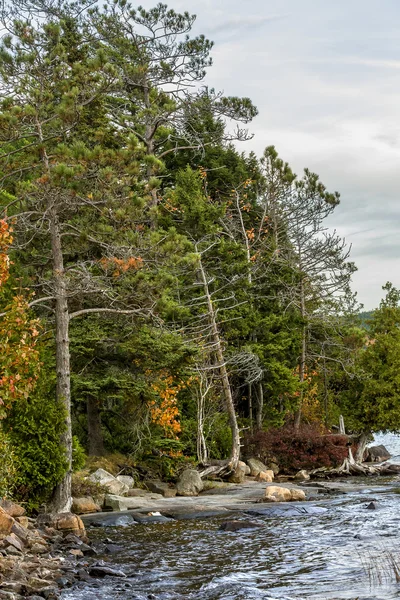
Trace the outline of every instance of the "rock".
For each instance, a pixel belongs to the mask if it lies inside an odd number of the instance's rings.
[[[208,491],[213,490],[218,493],[218,490],[221,490],[233,487],[233,484],[227,482],[221,481],[207,480],[203,480],[203,492],[207,492]]]
[[[9,535],[4,538],[3,542],[6,547],[11,545],[21,552],[23,552],[25,544],[22,540],[18,538],[18,536],[13,533],[10,533]]]
[[[25,516],[15,517],[16,522],[18,522],[23,528],[28,529],[29,524],[29,520],[28,517]]]
[[[171,498],[169,497],[174,497],[178,494],[176,488],[171,488],[167,483],[156,480],[148,480],[150,481],[145,481],[145,485],[150,491],[155,493],[160,494],[164,497]]]
[[[10,516],[15,518],[16,517],[22,517],[25,513],[25,509],[21,506],[19,504],[15,503],[10,500],[3,498],[0,501],[0,507]]]
[[[101,468],[99,468],[89,476],[88,475],[88,480],[99,484],[104,486],[108,483],[114,481],[116,478],[112,474]]]
[[[84,555],[81,549],[70,549],[69,552],[70,555],[80,558],[82,558]]]
[[[129,486],[115,478],[112,474],[108,472],[103,469],[99,468],[87,478],[91,481],[96,482],[108,489],[110,494],[119,495],[127,494],[129,490]]]
[[[250,472],[251,476],[255,477],[261,472],[265,472],[269,470],[260,460],[254,458],[250,458],[247,462],[248,465],[250,469]]]
[[[294,501],[304,501],[306,500],[306,496],[304,491],[296,488],[290,490],[291,494],[291,500]]]
[[[265,491],[265,501],[278,502],[287,502],[292,500],[292,496],[291,491],[287,488],[282,487],[278,486],[268,486]]]
[[[29,531],[18,522],[14,522],[11,529],[12,534],[14,534],[20,538],[24,543],[28,540]]]
[[[227,521],[221,524],[218,530],[227,531],[236,531],[244,529],[263,527],[263,524],[255,522],[249,521],[233,520],[231,521]]]
[[[30,548],[30,552],[33,554],[43,554],[47,552],[48,552],[48,548],[44,545],[39,543],[34,543]]]
[[[367,448],[366,462],[383,462],[389,459],[391,456],[387,449],[382,445],[377,445],[379,446],[374,446]]]
[[[86,531],[83,522],[79,516],[69,512],[55,514],[47,513],[39,515],[37,521],[39,525],[46,525],[55,529],[65,535],[69,533],[73,533],[79,537],[86,537]]]
[[[301,470],[297,472],[295,476],[295,480],[300,481],[306,481],[310,480],[310,476],[306,470]]]
[[[107,514],[101,513],[97,516],[95,516],[89,521],[89,525],[93,527],[105,527],[126,526],[130,526],[136,524],[134,519],[131,514],[120,515],[117,513],[113,513]]]
[[[251,474],[250,467],[243,461],[239,461],[238,465],[240,465],[243,469],[246,477],[247,476]]]
[[[133,488],[128,490],[128,497],[145,497],[148,495],[148,491],[138,488]]]
[[[104,503],[104,507],[110,509],[114,511],[122,511],[146,507],[147,500],[141,497],[124,497],[116,495],[110,494],[106,494]]]
[[[364,508],[371,510],[377,510],[378,508],[378,503],[376,501],[372,501]]]
[[[266,471],[262,471],[258,473],[256,477],[256,481],[261,481],[265,482],[272,483],[274,478],[274,474],[272,470],[268,470]]]
[[[176,487],[178,496],[197,496],[203,489],[203,483],[198,472],[193,469],[187,469],[182,472],[179,478]]]
[[[125,578],[126,574],[122,571],[105,566],[101,565],[93,565],[88,569],[89,574],[93,577],[100,577],[102,578],[106,576],[121,577]]]
[[[119,475],[115,478],[119,481],[124,484],[130,489],[134,487],[135,482],[133,477],[124,475]]]
[[[229,478],[229,482],[237,484],[240,484],[244,482],[245,478],[245,468],[239,463],[235,471]]]
[[[86,514],[90,513],[101,512],[101,507],[95,503],[92,497],[83,497],[81,498],[73,498],[72,508],[72,512],[76,514]]]
[[[279,465],[274,461],[272,461],[269,465],[270,470],[272,470],[274,474],[274,476],[278,475],[280,470],[279,467]]]
[[[8,535],[11,531],[12,527],[14,523],[14,518],[7,514],[5,510],[1,507],[0,508],[0,535]]]

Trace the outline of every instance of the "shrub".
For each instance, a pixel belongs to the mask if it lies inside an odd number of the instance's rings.
[[[5,432],[0,429],[0,454],[1,458],[0,465],[0,497],[8,497],[12,495],[13,489],[15,484],[16,466],[16,457],[9,437]]]
[[[72,496],[76,498],[90,496],[94,498],[98,498],[103,494],[108,493],[109,489],[96,482],[94,482],[86,478],[85,473],[73,473],[72,478]]]
[[[79,440],[77,436],[73,436],[72,441],[72,468],[74,472],[81,470],[85,465],[87,458],[85,451]]]
[[[297,433],[292,425],[288,425],[278,428],[273,428],[267,431],[259,431],[252,435],[247,435],[244,440],[244,452],[247,457],[255,456],[267,464],[273,459],[277,461],[282,472],[287,473],[292,473],[302,469],[310,470],[321,467],[332,467],[339,466],[348,454],[348,437],[339,435],[331,435],[316,424],[301,425]]]
[[[48,500],[54,488],[63,477],[66,471],[67,466],[63,449],[60,444],[60,437],[64,427],[64,412],[61,406],[46,395],[41,395],[38,390],[28,399],[20,400],[13,405],[9,414],[3,424],[8,434],[14,450],[16,463],[15,490],[15,499],[26,502],[28,510],[36,509],[44,502]]]

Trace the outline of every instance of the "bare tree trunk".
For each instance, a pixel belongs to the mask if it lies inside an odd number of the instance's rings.
[[[263,407],[264,401],[262,383],[261,381],[258,382],[257,391],[257,397],[258,401],[257,403],[256,424],[256,429],[261,431],[262,427],[263,415]]]
[[[97,399],[90,395],[87,396],[87,424],[88,428],[89,456],[104,456],[105,451],[104,448],[104,443],[102,431],[101,416],[99,408],[99,403]]]
[[[252,383],[248,384],[248,400],[249,412],[250,428],[250,432],[253,433],[253,393],[252,395],[253,388]]]
[[[362,432],[358,441],[358,444],[355,458],[356,462],[361,463],[363,462],[364,455],[367,443],[368,443],[368,433],[364,432]]]
[[[307,330],[306,325],[303,325],[302,332],[302,339],[301,352],[299,364],[299,379],[301,387],[305,379],[306,359],[307,345],[306,341],[307,335]],[[304,391],[302,386],[300,392],[299,404],[298,408],[295,414],[294,427],[295,431],[299,430],[301,422],[302,411],[302,407]],[[302,279],[301,286],[301,315],[304,320],[306,316],[305,300],[304,283]]]
[[[63,480],[55,487],[52,503],[52,509],[57,512],[65,512],[70,510],[72,502],[71,493],[72,458],[72,436],[71,413],[70,368],[69,337],[69,315],[67,293],[60,231],[56,209],[52,208],[50,212],[50,230],[53,261],[53,268],[55,299],[56,342],[57,400],[62,404],[65,414],[65,428],[61,437],[61,443],[64,450],[67,462],[67,471]]]
[[[240,435],[228,374],[225,363],[222,341],[219,335],[215,311],[213,306],[208,284],[207,277],[200,256],[199,259],[199,272],[207,301],[208,315],[211,331],[211,337],[213,342],[214,350],[218,363],[218,368],[223,388],[223,392],[225,404],[229,419],[229,423],[232,435],[232,444],[230,460],[232,470],[236,469],[240,455]]]

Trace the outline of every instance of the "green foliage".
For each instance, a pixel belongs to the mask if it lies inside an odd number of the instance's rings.
[[[17,474],[17,461],[15,452],[9,435],[0,428],[0,453],[1,457],[0,466],[0,497],[8,497],[13,496]]]
[[[43,383],[38,385],[37,390],[27,399],[14,404],[10,413],[3,424],[14,449],[17,470],[15,478],[14,493],[17,500],[26,502],[29,509],[37,508],[44,502],[48,500],[54,487],[64,476],[67,466],[63,449],[60,444],[60,438],[64,428],[64,409],[55,402],[50,390]]]
[[[72,447],[72,465],[73,471],[80,471],[85,465],[87,458],[85,451],[79,440],[77,436],[73,436],[72,441],[73,446]]]

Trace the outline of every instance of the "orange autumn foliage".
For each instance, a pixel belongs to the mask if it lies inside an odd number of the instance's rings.
[[[35,388],[40,368],[39,352],[37,348],[38,328],[38,320],[29,317],[29,306],[27,300],[21,295],[16,295],[6,307],[3,315],[0,319],[0,418],[4,418],[13,401],[28,397],[29,393]],[[8,254],[9,247],[12,242],[12,230],[3,218],[0,222],[0,292],[10,275],[9,269],[10,265]]]

